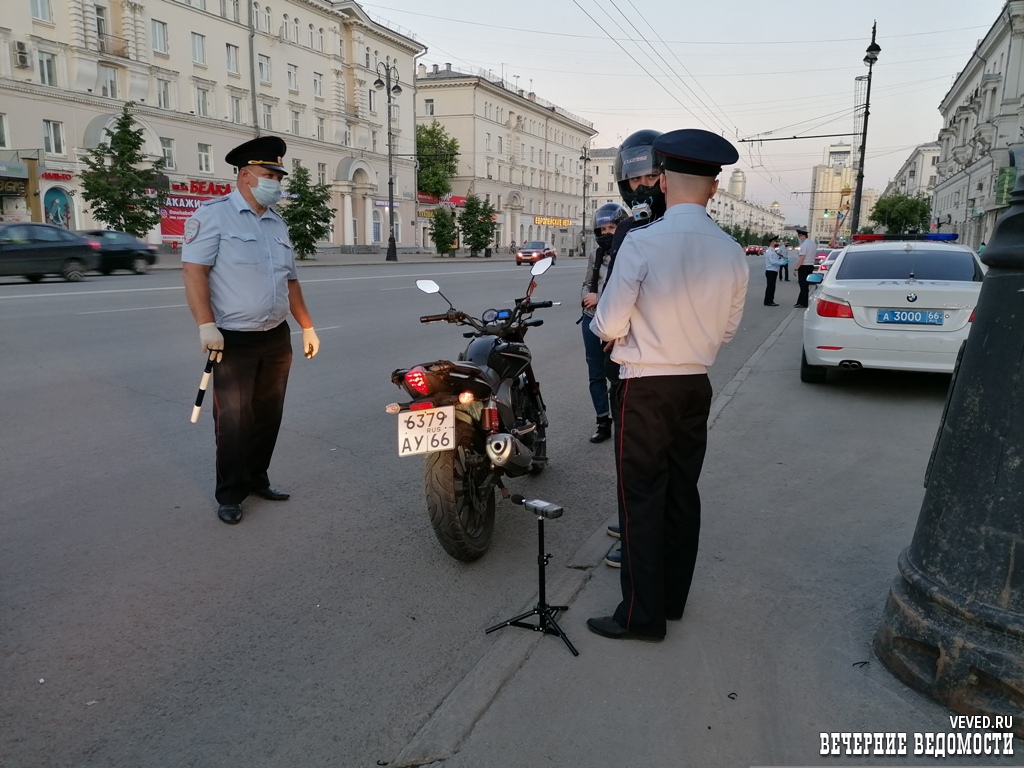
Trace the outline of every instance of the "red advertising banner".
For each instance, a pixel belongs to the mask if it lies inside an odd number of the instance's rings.
[[[443,203],[452,205],[456,207],[464,207],[466,202],[466,197],[447,194],[440,198],[421,192],[417,192],[417,199],[419,203],[428,204],[436,204]]]
[[[204,201],[211,198],[176,194],[171,194],[167,196],[163,205],[160,209],[162,240],[168,242],[182,242],[184,238],[184,227],[187,220]]]

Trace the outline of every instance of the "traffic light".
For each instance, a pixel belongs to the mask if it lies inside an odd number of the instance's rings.
[[[829,218],[831,213],[829,209],[825,209],[824,213],[824,217],[826,218]]]

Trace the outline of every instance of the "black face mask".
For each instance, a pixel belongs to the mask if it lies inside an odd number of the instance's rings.
[[[595,237],[598,247],[606,251],[610,248],[614,239],[614,233],[609,233],[605,234],[599,234]]]

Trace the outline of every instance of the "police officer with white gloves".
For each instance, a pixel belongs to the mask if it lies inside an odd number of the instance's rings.
[[[613,390],[613,406],[618,412],[615,427],[622,546],[621,600],[613,615],[588,619],[588,627],[597,634],[614,639],[662,640],[666,632],[666,620],[682,619],[695,565],[700,525],[700,500],[697,485],[706,449],[708,419],[712,394],[707,372],[723,342],[731,340],[740,323],[750,273],[742,247],[720,229],[706,212],[706,205],[717,189],[721,165],[735,163],[739,154],[727,140],[704,130],[688,129],[662,134],[653,144],[664,172],[660,180],[668,208],[662,219],[630,231],[619,250],[592,323],[594,333],[613,345],[610,357],[620,365],[620,380]]]
[[[202,350],[216,359],[213,378],[214,400],[213,411],[216,439],[216,495],[219,520],[234,525],[242,519],[241,502],[251,493],[276,502],[291,496],[271,486],[268,471],[279,431],[292,356],[290,333],[286,317],[290,312],[302,329],[302,349],[309,359],[319,350],[319,341],[300,288],[287,226],[271,206],[282,197],[281,180],[287,173],[282,163],[287,144],[278,137],[267,136],[250,140],[229,152],[224,160],[238,169],[236,188],[229,195],[203,204],[186,223],[182,257],[187,303],[198,326]]]

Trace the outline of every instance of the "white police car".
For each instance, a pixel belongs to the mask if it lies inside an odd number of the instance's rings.
[[[826,273],[811,274],[809,281],[821,284],[811,296],[804,318],[800,380],[811,383],[825,382],[829,367],[854,370],[864,368],[952,373],[961,344],[968,336],[985,269],[972,249],[951,242],[955,235],[898,236],[888,235],[857,235]]]

